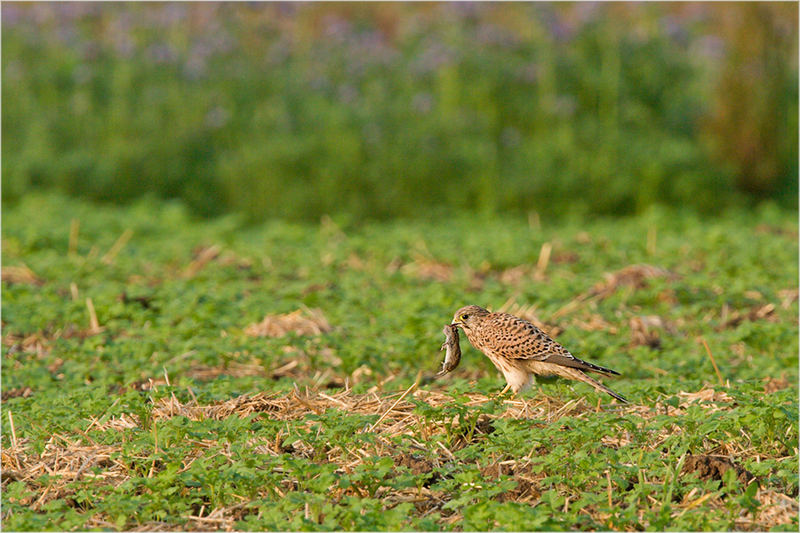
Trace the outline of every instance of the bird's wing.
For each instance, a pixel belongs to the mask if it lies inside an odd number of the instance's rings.
[[[485,342],[488,348],[511,359],[540,361],[605,374],[618,374],[618,372],[587,362],[575,357],[565,348],[537,327],[529,322],[507,313],[495,313],[492,317],[492,334],[486,336]]]

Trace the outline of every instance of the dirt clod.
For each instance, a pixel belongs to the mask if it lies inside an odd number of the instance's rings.
[[[246,335],[258,337],[282,337],[291,332],[301,336],[318,335],[331,330],[330,325],[320,309],[307,309],[297,310],[290,313],[277,315],[267,315],[261,322],[250,324],[245,330]]]
[[[613,273],[606,274],[604,280],[596,284],[590,291],[590,295],[603,299],[614,293],[619,287],[628,286],[638,289],[645,288],[648,284],[647,280],[655,278],[665,278],[673,280],[678,278],[675,274],[656,266],[644,264],[633,264]]]
[[[2,271],[2,281],[3,281],[9,284],[24,284],[43,285],[44,281],[35,274],[27,265],[22,264],[17,266],[3,266]]]
[[[777,378],[764,378],[764,392],[768,394],[771,393],[788,388],[791,384],[787,379],[783,377]]]
[[[399,466],[405,466],[415,475],[427,474],[433,471],[434,465],[431,461],[417,454],[402,454],[397,458],[396,463]]]
[[[646,346],[652,349],[660,349],[662,342],[660,333],[666,329],[665,321],[661,317],[654,315],[648,316],[632,316],[629,322],[631,330],[631,346]]]
[[[688,474],[696,472],[701,480],[722,480],[724,473],[730,469],[734,469],[740,482],[745,485],[749,484],[756,477],[754,475],[728,458],[720,456],[702,455],[694,455],[686,457],[682,472]]]
[[[537,474],[534,473],[530,464],[521,464],[514,461],[495,464],[483,468],[481,472],[486,479],[495,480],[501,476],[507,476],[513,478],[517,483],[516,487],[508,491],[498,495],[497,499],[502,502],[507,501],[527,502],[537,500],[541,494],[539,481],[544,477],[541,473]]]
[[[30,387],[21,387],[9,390],[2,391],[2,401],[5,401],[9,399],[14,398],[21,397],[26,398],[32,395],[33,391]]]
[[[726,313],[727,315],[723,321],[716,329],[719,331],[730,328],[735,328],[747,321],[753,322],[764,321],[774,322],[779,320],[775,312],[776,308],[775,304],[769,303],[768,304],[758,305],[748,309],[736,310]]]

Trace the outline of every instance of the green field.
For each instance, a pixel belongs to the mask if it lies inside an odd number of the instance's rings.
[[[798,530],[798,214],[769,206],[707,218],[672,210],[651,209],[636,218],[549,223],[546,217],[511,218],[471,217],[349,225],[325,218],[318,224],[266,223],[252,227],[233,215],[208,222],[193,220],[180,205],[142,199],[127,207],[97,206],[60,196],[27,194],[2,214],[2,525],[4,530],[217,530],[528,530],[532,529],[697,530]],[[461,339],[465,357],[453,374],[431,381],[441,362],[442,327],[458,307],[471,303],[511,311],[537,321],[575,354],[624,374],[606,383],[632,401],[624,406],[584,385],[544,379],[518,398],[495,397],[505,383],[487,359]]]

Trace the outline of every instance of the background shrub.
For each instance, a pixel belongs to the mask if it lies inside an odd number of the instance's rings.
[[[468,209],[486,213],[538,211],[545,215],[634,213],[656,203],[682,205],[706,212],[769,198],[794,208],[797,200],[797,4],[553,5],[549,4],[303,5],[275,4],[71,4],[2,5],[3,202],[13,201],[34,188],[55,188],[92,199],[124,202],[148,192],[167,198],[181,197],[199,215],[241,210],[254,219],[277,217],[317,220],[322,213],[346,213],[355,219],[429,215]]]

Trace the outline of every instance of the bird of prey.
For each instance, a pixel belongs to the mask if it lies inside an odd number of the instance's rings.
[[[586,383],[598,390],[606,393],[626,404],[627,400],[598,381],[589,376],[584,372],[595,372],[602,375],[620,375],[616,371],[584,361],[574,356],[566,349],[530,322],[510,314],[497,312],[493,313],[474,304],[460,308],[455,314],[452,324],[462,328],[471,344],[487,356],[506,379],[507,385],[500,394],[505,393],[510,387],[515,395],[530,384],[534,375],[553,375]]]

